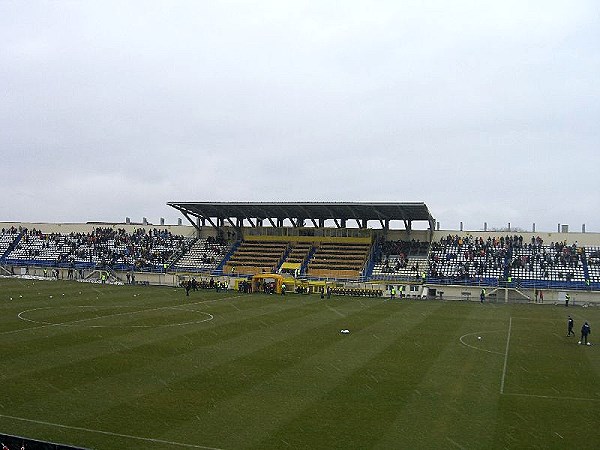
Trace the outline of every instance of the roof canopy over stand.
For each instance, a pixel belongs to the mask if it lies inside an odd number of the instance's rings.
[[[388,230],[391,221],[396,220],[403,221],[406,229],[411,230],[413,221],[424,221],[428,222],[430,232],[434,231],[435,222],[428,209],[424,203],[399,203],[377,202],[372,203],[354,202],[349,203],[341,202],[277,202],[273,203],[263,202],[167,202],[168,205],[178,210],[199,230],[208,223],[220,232],[226,223],[240,233],[246,222],[250,227],[263,227],[266,220],[272,227],[284,227],[284,221],[288,220],[293,227],[305,227],[309,221],[314,228],[324,228],[326,220],[333,220],[337,228],[346,228],[348,221],[356,221],[358,228],[366,229],[369,221],[378,221],[384,230]]]

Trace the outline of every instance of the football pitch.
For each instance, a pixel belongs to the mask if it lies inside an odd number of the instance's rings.
[[[457,449],[592,448],[600,442],[600,346],[577,346],[581,326],[586,319],[592,326],[591,342],[600,334],[600,308],[491,304],[463,302],[337,297],[326,300],[318,296],[245,294],[234,292],[196,291],[185,297],[185,290],[165,287],[121,286],[0,278],[0,433],[96,449],[284,449]],[[567,313],[574,317],[576,337],[566,338]]]

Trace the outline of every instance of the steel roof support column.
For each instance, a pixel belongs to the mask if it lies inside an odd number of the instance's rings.
[[[243,237],[242,228],[240,225],[240,220],[242,220],[242,227],[243,225],[243,219],[237,218],[236,219],[236,223],[235,223],[230,219],[232,218],[227,217],[226,219],[234,230],[236,235],[236,239],[242,239]]]
[[[180,211],[184,216],[191,224],[196,230],[197,236],[198,238],[200,235],[201,227],[192,219],[186,211],[180,210]]]

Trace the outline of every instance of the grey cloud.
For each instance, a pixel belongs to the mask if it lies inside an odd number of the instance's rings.
[[[425,201],[441,224],[511,222],[528,229],[533,221],[552,231],[558,222],[587,223],[588,230],[600,230],[596,175],[600,89],[596,80],[600,67],[600,25],[596,2],[377,2],[257,2],[5,2],[0,4],[0,85],[5,86],[0,107],[0,189],[6,193],[1,220],[80,221],[138,216],[177,218],[164,203],[171,200],[200,200]]]

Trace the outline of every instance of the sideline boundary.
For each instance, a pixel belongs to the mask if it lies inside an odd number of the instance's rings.
[[[2,414],[0,414],[0,418],[10,419],[17,421],[42,425],[58,428],[74,430],[86,432],[130,439],[147,442],[166,444],[173,446],[202,449],[207,450],[224,450],[219,448],[194,444],[190,444],[154,438],[149,438],[112,432],[100,430],[95,430],[82,427],[73,426],[25,418]]]

